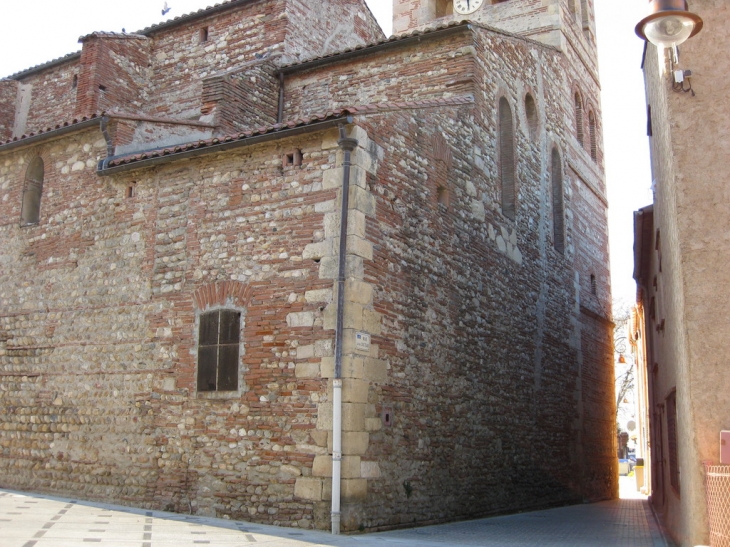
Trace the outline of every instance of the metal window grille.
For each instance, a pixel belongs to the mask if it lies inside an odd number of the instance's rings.
[[[730,465],[706,465],[706,485],[707,507],[710,535],[710,547],[730,547]]]

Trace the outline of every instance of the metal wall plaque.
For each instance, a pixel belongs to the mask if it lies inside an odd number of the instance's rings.
[[[369,333],[361,332],[356,332],[355,337],[355,347],[357,351],[369,352],[370,348],[371,341],[371,337]]]

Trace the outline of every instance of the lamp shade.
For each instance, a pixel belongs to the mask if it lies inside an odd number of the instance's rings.
[[[686,0],[650,0],[650,15],[641,20],[635,29],[638,36],[660,47],[670,47],[679,45],[699,32],[704,24],[699,16],[688,11]]]

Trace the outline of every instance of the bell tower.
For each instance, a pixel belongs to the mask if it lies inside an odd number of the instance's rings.
[[[569,36],[577,37],[586,42],[590,49],[595,49],[594,0],[472,0],[468,3],[464,0],[393,0],[393,33],[398,34],[455,21],[470,20],[549,44],[564,50]]]

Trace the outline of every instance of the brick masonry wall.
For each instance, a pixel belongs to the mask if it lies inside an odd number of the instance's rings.
[[[388,380],[371,394],[376,416],[390,408],[394,425],[371,433],[368,459],[379,461],[382,477],[367,484],[372,495],[359,507],[350,507],[349,519],[361,518],[365,527],[379,527],[481,515],[580,499],[580,488],[569,471],[576,351],[570,344],[570,293],[563,288],[571,281],[569,269],[542,271],[535,246],[536,234],[512,226],[500,215],[474,206],[474,194],[482,195],[495,181],[476,172],[472,162],[474,129],[468,123],[479,115],[466,105],[455,112],[415,112],[389,116],[372,122],[383,136],[384,160],[370,189],[377,201],[377,222],[368,227],[368,239],[374,242],[374,261],[366,264],[365,279],[374,285],[376,308],[383,317],[383,333],[375,338],[381,355],[389,363]],[[437,173],[430,152],[432,135],[443,131],[455,156],[446,182],[452,195],[448,209],[437,204]],[[546,302],[545,334],[537,335],[538,312],[536,301],[541,281],[552,286]],[[543,346],[537,376],[538,345]],[[529,205],[523,200],[521,209],[527,217]]]
[[[335,53],[344,49],[375,42],[385,38],[379,25],[372,15],[364,0],[330,0],[320,3],[315,11],[311,9],[311,4],[305,0],[292,0],[287,3],[286,14],[289,26],[285,48],[287,52],[284,62],[292,62]]]
[[[456,39],[452,35],[437,39],[430,39],[426,48],[420,44],[403,46],[351,61],[336,63],[290,75],[285,79],[285,118],[304,117],[331,109],[358,105],[433,99],[459,95],[473,91],[473,58],[469,47],[460,48],[454,45],[464,39]]]
[[[211,77],[203,81],[202,99],[204,119],[210,119],[217,127],[220,133],[229,134],[253,128],[269,126],[276,123],[278,113],[279,83],[275,67],[270,61],[254,62],[239,71]]]
[[[203,79],[223,71],[227,71],[255,60],[255,56],[280,51],[286,36],[287,24],[284,14],[285,2],[268,1],[245,4],[238,9],[203,17],[188,25],[162,30],[151,35],[154,41],[152,52],[153,65],[150,83],[152,90],[148,114],[197,119],[200,115],[202,84]],[[201,42],[200,31],[207,27],[207,41]],[[189,78],[180,78],[180,72],[190,74]],[[175,102],[168,101],[171,95],[177,97]]]
[[[95,33],[82,39],[84,45],[80,61],[78,90],[75,110],[76,116],[86,116],[120,106],[127,111],[137,112],[143,109],[149,98],[148,82],[150,59],[150,39],[140,35],[113,35],[102,33]]]
[[[17,131],[15,136],[19,136],[50,127],[54,127],[59,123],[72,118],[76,99],[77,88],[74,87],[74,76],[79,74],[78,63],[74,61],[70,61],[39,73],[30,75],[19,80],[22,86],[26,87],[29,98],[28,106],[22,110],[21,118],[16,121]],[[59,117],[60,112],[66,113],[64,117]]]
[[[349,457],[361,466],[351,476],[367,479],[366,491],[346,498],[344,521],[348,528],[376,528],[470,516],[583,499],[606,499],[615,495],[612,407],[611,327],[607,318],[610,299],[607,265],[606,205],[601,174],[577,145],[573,128],[563,125],[574,114],[569,86],[571,67],[560,54],[486,32],[468,38],[475,48],[463,47],[453,37],[449,47],[465,56],[452,64],[476,81],[477,107],[465,106],[456,111],[418,109],[368,118],[367,133],[372,140],[361,164],[369,167],[368,189],[376,201],[375,220],[367,223],[367,239],[373,247],[373,261],[364,261],[364,281],[372,286],[374,309],[382,318],[369,358],[388,363],[387,378],[370,385],[367,402],[355,408],[363,423],[366,444]],[[445,85],[438,70],[419,78],[424,95],[408,95],[418,66],[394,70],[386,83],[376,76],[389,63],[381,56],[356,63],[309,71],[288,81],[288,108],[311,108],[307,102],[296,102],[313,81],[328,82],[328,91],[347,89],[349,103],[367,103],[401,87],[405,99],[426,98],[429,91]],[[518,217],[514,222],[500,214],[496,148],[496,106],[500,95],[508,96],[518,127]],[[552,248],[552,219],[547,156],[556,145],[564,158],[567,250],[565,257]],[[540,112],[540,137],[530,136],[522,102],[527,91],[536,98]],[[433,139],[445,134],[454,164],[446,172],[437,157]],[[435,40],[419,47],[419,54],[439,58],[441,44]],[[449,207],[438,205],[439,185],[450,193]],[[392,428],[382,426],[380,417],[387,413],[395,417]],[[589,275],[596,274],[598,294],[592,295]],[[592,315],[584,317],[576,311],[581,303]],[[406,48],[403,58],[415,58]],[[459,395],[470,404],[458,404]]]
[[[200,116],[201,81],[196,79],[179,79],[181,69],[204,78],[252,62],[259,56],[282,54],[279,62],[286,63],[318,56],[379,39],[382,33],[362,1],[331,0],[322,3],[316,12],[305,8],[301,2],[255,2],[232,11],[200,19],[193,25],[161,31],[154,34],[152,87],[153,91],[149,113],[186,118],[196,118]],[[208,28],[208,41],[200,43],[200,28]],[[173,104],[167,99],[173,93],[177,99]],[[330,12],[329,22],[322,14]]]
[[[316,433],[317,402],[326,397],[326,380],[296,377],[295,357],[299,346],[311,347],[311,361],[332,353],[331,333],[322,331],[322,310],[331,297],[332,279],[318,280],[319,262],[302,258],[306,246],[324,237],[323,216],[332,206],[334,191],[322,189],[322,175],[335,158],[316,138],[289,143],[304,152],[303,166],[283,168],[278,144],[206,159],[194,166],[173,164],[164,170],[97,181],[94,171],[96,160],[104,153],[104,141],[96,131],[63,141],[63,145],[25,151],[0,169],[2,184],[9,196],[2,213],[5,245],[2,272],[2,391],[3,421],[0,439],[3,486],[74,493],[89,499],[115,500],[134,505],[309,527],[315,517],[314,503],[293,497],[296,480],[311,474],[313,456],[326,450],[327,434]],[[195,323],[200,290],[223,279],[247,286],[248,300],[235,303],[244,309],[243,392],[232,400],[195,396]],[[25,165],[38,152],[47,164],[40,226],[18,228],[20,189]],[[136,181],[136,197],[125,199],[127,185]]]
[[[610,370],[610,326],[605,319],[609,298],[603,172],[577,144],[572,124],[574,81],[581,81],[593,95],[577,56],[478,27],[287,76],[285,119],[342,106],[467,96],[460,106],[410,104],[359,115],[348,133],[357,140],[351,177],[343,374],[343,524],[346,531],[439,521],[612,496],[615,492],[613,436],[600,434],[613,408],[601,404]],[[343,156],[336,129],[98,178],[94,170],[107,145],[95,129],[0,155],[0,228],[7,243],[0,253],[0,304],[0,480],[3,486],[59,492],[150,507],[278,524],[328,528],[331,489],[333,338]],[[201,312],[225,304],[242,312],[240,392],[218,397],[196,392],[197,322]],[[152,89],[170,87],[166,100],[150,92],[160,115],[200,116],[202,80],[174,86],[168,79],[173,70],[202,74],[205,59],[225,65],[223,35],[210,19],[209,46],[190,42],[191,57],[174,59],[173,29],[154,35]],[[497,108],[504,97],[512,110],[515,139],[517,206],[514,220],[501,212]],[[37,154],[46,165],[40,225],[19,228],[24,171]],[[560,150],[565,189],[565,253],[554,249],[550,164],[553,146]],[[258,26],[229,22],[243,55],[227,62],[236,66],[259,31],[283,32],[266,5]],[[538,108],[536,130],[530,130],[524,103],[529,92]],[[369,350],[358,350],[354,336],[361,330],[373,335]],[[135,123],[113,125],[114,135],[131,135]],[[597,275],[597,295],[591,294],[590,273]],[[184,31],[198,39],[198,22]]]
[[[263,56],[285,63],[314,57],[382,39],[382,32],[362,0],[327,0],[315,12],[298,0],[253,2],[233,9],[201,17],[190,23],[150,32],[148,36],[95,33],[85,38],[81,58],[20,78],[30,99],[17,136],[51,127],[69,119],[107,110],[118,109],[152,115],[196,120],[206,113],[201,98],[203,91],[202,82],[208,77],[241,69]],[[273,92],[268,72],[258,74],[259,81],[250,85]],[[244,117],[236,126],[239,130],[248,120]],[[264,102],[270,111],[271,97],[266,97]],[[73,86],[74,76],[78,76],[78,89]],[[3,111],[14,112],[8,105]],[[200,34],[205,28],[205,40]]]
[[[12,135],[15,118],[16,103],[18,90],[18,82],[9,80],[2,80],[0,83],[0,140],[9,139]]]

